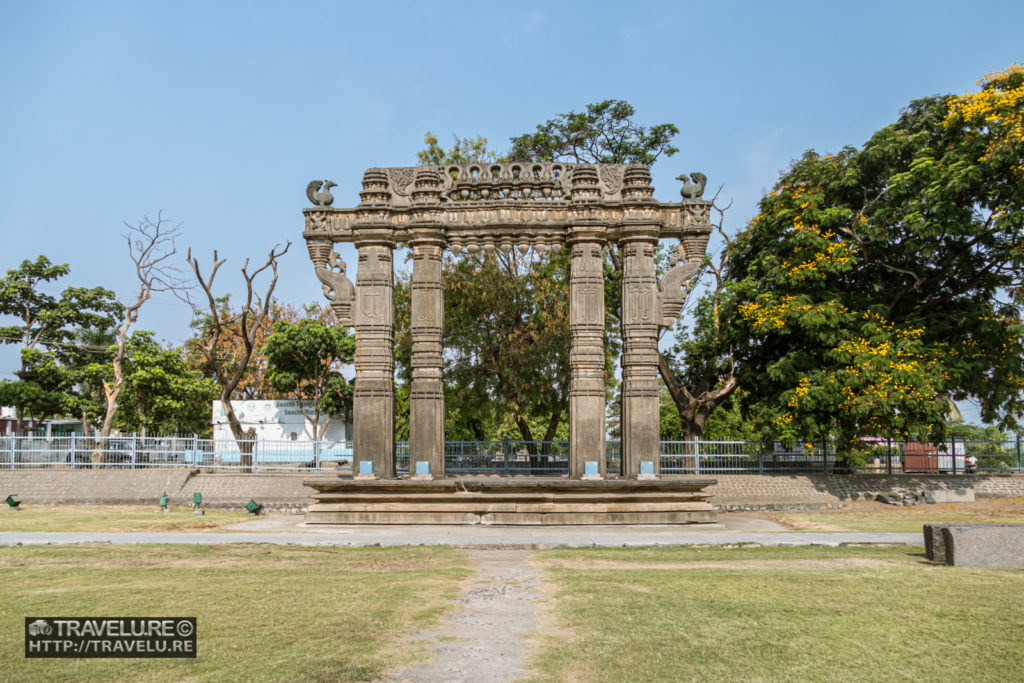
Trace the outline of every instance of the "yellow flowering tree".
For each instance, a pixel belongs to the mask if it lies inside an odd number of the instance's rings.
[[[730,262],[732,334],[744,407],[768,437],[816,442],[831,437],[845,461],[856,464],[860,436],[941,436],[950,400],[976,399],[986,420],[1013,428],[1024,415],[1024,346],[1020,321],[1024,272],[1024,68],[1016,65],[980,80],[980,91],[959,96],[932,97],[912,102],[895,123],[875,133],[861,149],[847,148],[827,157],[808,151],[761,201],[759,213],[735,241]]]

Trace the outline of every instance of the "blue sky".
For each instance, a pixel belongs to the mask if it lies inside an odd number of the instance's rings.
[[[677,123],[679,153],[653,168],[658,199],[676,200],[679,173],[701,170],[735,202],[727,220],[736,229],[749,219],[763,190],[805,149],[829,150],[860,144],[917,96],[968,91],[983,74],[1023,59],[1024,2],[702,3],[664,2],[398,2],[24,2],[0,1],[0,216],[3,271],[42,253],[73,268],[64,284],[105,285],[127,299],[135,288],[122,225],[159,212],[183,226],[182,248],[190,246],[209,265],[213,248],[228,258],[221,287],[237,290],[243,259],[261,259],[277,241],[295,243],[281,265],[278,298],[296,304],[316,300],[321,293],[301,239],[305,184],[314,178],[335,180],[336,207],[355,205],[362,172],[369,166],[414,165],[425,132],[433,131],[446,146],[454,135],[484,135],[500,153],[515,136],[556,115],[606,98],[626,99],[636,107],[639,123]],[[139,327],[177,344],[189,335],[189,309],[165,296],[146,305]],[[0,349],[0,377],[16,367],[16,350]]]

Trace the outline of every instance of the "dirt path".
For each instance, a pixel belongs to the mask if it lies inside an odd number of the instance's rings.
[[[411,641],[429,641],[431,652],[430,660],[393,673],[392,680],[424,682],[485,681],[492,682],[511,681],[527,673],[523,667],[525,635],[538,626],[534,603],[548,598],[541,592],[541,577],[528,561],[531,550],[470,550],[477,571],[459,601],[461,608],[447,617],[438,629],[418,633]]]

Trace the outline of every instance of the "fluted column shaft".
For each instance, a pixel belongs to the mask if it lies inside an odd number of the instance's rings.
[[[354,321],[356,346],[354,363],[356,372],[353,396],[353,426],[354,470],[356,474],[365,473],[359,464],[363,461],[373,462],[373,476],[384,478],[395,478],[394,437],[394,325],[392,244],[382,240],[367,239],[356,242],[358,261]]]
[[[622,477],[635,478],[641,473],[641,462],[650,462],[654,465],[646,474],[659,476],[660,446],[658,362],[658,329],[659,319],[657,282],[654,258],[657,231],[631,227],[626,230],[626,237],[621,241],[623,256],[622,304],[623,372],[622,403]]]
[[[605,314],[602,242],[593,238],[584,237],[571,244],[570,289],[571,384],[570,389],[570,478],[584,477],[587,461],[596,461],[599,476],[604,477],[606,469],[605,456],[606,441],[605,428],[605,363],[604,340]]]
[[[427,474],[418,469],[418,463],[427,462],[430,477],[444,477],[444,393],[442,381],[443,325],[443,300],[441,259],[444,245],[443,233],[436,230],[414,230],[414,235],[409,244],[413,253],[413,269],[411,287],[411,343],[410,430],[409,439],[411,475]]]

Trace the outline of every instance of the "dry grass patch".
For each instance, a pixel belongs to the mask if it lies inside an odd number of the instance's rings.
[[[20,511],[4,510],[0,513],[0,531],[39,532],[80,532],[193,531],[212,530],[223,526],[240,522],[251,516],[246,511],[235,511],[208,509],[205,515],[194,515],[187,507],[177,507],[168,512],[160,512],[156,504],[149,506],[74,505],[26,505]]]
[[[1024,523],[1024,498],[1005,498],[971,503],[921,504],[908,508],[894,506],[874,501],[858,501],[845,508],[836,509],[768,512],[761,514],[773,520],[790,525],[795,529],[813,531],[888,532],[920,532],[924,523]]]
[[[541,621],[544,631],[532,640],[535,681],[698,680],[934,680],[950,678],[1001,680],[1024,680],[1024,626],[1018,607],[1024,603],[1024,571],[965,569],[928,563],[919,547],[769,547],[709,548],[648,548],[560,549],[536,553],[557,606],[554,619]]]
[[[3,605],[7,618],[0,629],[0,661],[5,662],[4,677],[9,680],[296,680],[365,681],[381,677],[398,662],[406,661],[418,653],[402,643],[404,636],[435,624],[442,612],[450,607],[458,586],[470,572],[463,552],[437,547],[322,549],[251,545],[215,546],[97,546],[26,546],[0,549],[0,580],[4,584]],[[25,660],[23,656],[23,616],[197,616],[198,656],[196,660],[130,659]]]

